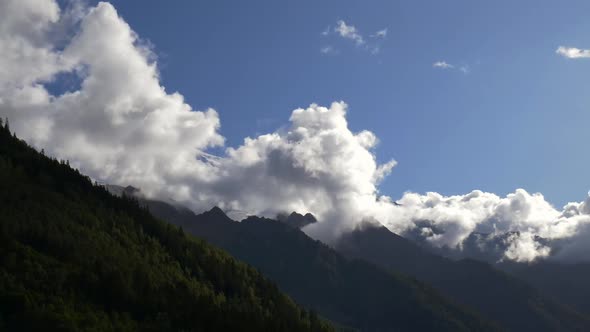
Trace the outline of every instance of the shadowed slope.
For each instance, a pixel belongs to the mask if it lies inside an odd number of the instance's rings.
[[[162,218],[181,225],[186,231],[206,239],[226,249],[236,257],[253,265],[278,283],[280,287],[297,301],[317,311],[331,320],[366,331],[486,331],[497,330],[493,326],[443,298],[428,286],[408,278],[389,273],[371,264],[358,260],[348,260],[327,246],[310,238],[297,228],[270,219],[250,217],[240,222],[232,221],[217,208],[199,215],[189,217],[175,208],[163,209],[161,205],[156,208],[153,202],[148,204],[154,213]]]
[[[381,266],[413,276],[432,285],[444,294],[460,303],[470,306],[489,318],[500,322],[502,326],[513,331],[585,331],[590,329],[590,321],[573,310],[543,296],[533,287],[501,271],[494,269],[491,265],[473,260],[465,260],[455,261],[432,254],[414,243],[395,234],[384,227],[371,224],[365,224],[359,228],[343,236],[336,245],[337,250],[350,257],[365,259]]]
[[[155,218],[136,201],[128,197],[116,197],[70,168],[67,163],[47,158],[13,137],[7,129],[0,127],[0,330],[19,331],[238,331],[329,331],[333,329],[315,315],[301,308],[253,268],[236,260],[223,251],[185,234],[183,230]]]

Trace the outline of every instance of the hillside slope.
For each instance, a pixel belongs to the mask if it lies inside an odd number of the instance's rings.
[[[590,320],[577,312],[541,294],[537,289],[526,283],[494,268],[489,264],[473,260],[465,260],[455,261],[430,253],[414,243],[393,233],[383,226],[367,224],[341,237],[336,249],[349,257],[365,259],[381,266],[413,276],[432,285],[451,299],[475,309],[488,318],[499,322],[505,328],[512,331],[590,331]]]
[[[347,259],[319,241],[315,241],[295,227],[270,219],[250,217],[240,222],[236,222],[227,217],[219,207],[198,215],[162,202],[147,201],[149,208],[155,215],[181,226],[187,231],[224,248],[238,258],[260,269],[264,274],[278,283],[282,290],[307,307],[312,308],[331,320],[365,331],[489,331],[498,330],[495,326],[481,319],[476,315],[448,301],[428,286],[405,277],[390,273],[364,261]]]
[[[333,329],[314,314],[301,308],[253,268],[236,260],[221,250],[187,235],[180,229],[155,218],[134,200],[114,196],[62,162],[45,157],[11,135],[7,128],[0,126],[0,330],[19,331],[238,331],[329,331]]]
[[[590,316],[590,286],[588,282],[590,279],[590,264],[582,262],[578,263],[564,263],[548,261],[540,261],[532,264],[528,264],[505,262],[497,264],[497,267],[527,282],[541,290],[549,296],[561,302],[569,305],[585,315]]]

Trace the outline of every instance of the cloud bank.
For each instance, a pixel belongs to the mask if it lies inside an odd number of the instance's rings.
[[[473,234],[484,234],[479,239],[477,245],[482,247],[499,246],[502,251],[498,258],[526,262],[553,255],[566,259],[574,256],[566,254],[585,242],[583,238],[589,234],[587,230],[590,223],[590,196],[582,203],[569,203],[561,210],[557,210],[538,193],[531,194],[523,189],[518,190],[503,197],[477,190],[465,195],[443,196],[437,193],[428,193],[424,195],[406,193],[399,201],[403,206],[391,212],[388,227],[402,233],[410,231],[434,246],[460,249]],[[586,255],[577,257],[582,260],[587,260],[590,246],[585,246]]]
[[[479,232],[494,236],[504,234],[502,258],[525,262],[549,256],[565,260],[575,257],[590,258],[584,239],[588,232],[590,221],[590,200],[566,205],[562,210],[555,209],[539,194],[531,194],[521,189],[504,197],[478,191],[463,195],[446,197],[436,193],[406,193],[396,205],[390,197],[379,194],[379,182],[392,171],[396,161],[379,164],[374,153],[378,140],[371,131],[351,132],[346,119],[348,107],[343,101],[324,107],[315,104],[293,111],[286,127],[279,131],[245,139],[241,146],[227,148],[221,156],[208,153],[208,148],[224,146],[224,138],[219,134],[220,122],[216,110],[194,111],[177,92],[168,92],[160,83],[155,56],[109,3],[100,3],[95,7],[62,9],[52,0],[36,1],[8,0],[0,3],[0,115],[10,119],[11,127],[21,137],[52,155],[65,159],[93,178],[106,183],[138,186],[148,196],[173,199],[200,211],[218,205],[233,214],[257,214],[273,216],[280,212],[312,212],[321,222],[306,227],[305,231],[312,236],[329,241],[365,220],[378,220],[393,231],[402,234],[412,234],[437,247],[461,248],[472,234]],[[51,94],[46,87],[65,73],[80,78],[80,87],[61,94]]]

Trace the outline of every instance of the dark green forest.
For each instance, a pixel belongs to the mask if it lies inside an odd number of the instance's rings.
[[[301,308],[255,269],[238,261],[223,251],[184,233],[182,229],[156,219],[134,199],[115,196],[69,166],[68,162],[46,157],[12,135],[6,120],[0,130],[0,330],[19,331],[244,331],[329,331],[333,328],[314,313]]]

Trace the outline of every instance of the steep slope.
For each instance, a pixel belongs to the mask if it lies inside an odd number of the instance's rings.
[[[0,125],[0,330],[19,331],[135,331],[331,331],[330,327],[313,313],[302,309],[253,268],[236,260],[221,250],[185,234],[183,230],[155,218],[133,199],[116,197],[70,168],[67,163],[50,159],[38,153],[11,135],[7,129]]]
[[[503,263],[496,265],[501,269],[531,284],[553,298],[574,308],[585,315],[590,315],[590,263],[564,263],[545,261],[540,261],[533,264],[507,263]]]
[[[181,225],[185,231],[202,237],[226,249],[238,258],[251,264],[278,283],[281,288],[299,302],[317,311],[331,320],[365,331],[489,331],[498,329],[473,314],[449,302],[427,286],[414,280],[389,273],[371,264],[358,260],[348,260],[330,248],[310,238],[298,229],[275,220],[253,217],[237,222],[229,219],[218,207],[199,215],[190,215],[181,210],[161,202],[147,202],[152,212],[162,218]]]
[[[460,303],[470,306],[489,318],[500,322],[503,327],[513,331],[586,331],[590,329],[590,321],[573,310],[543,296],[533,287],[492,267],[488,264],[472,260],[453,261],[430,253],[412,242],[392,233],[385,227],[367,224],[342,237],[336,247],[341,252],[350,257],[365,259],[381,266],[413,276],[434,286],[444,294]]]

